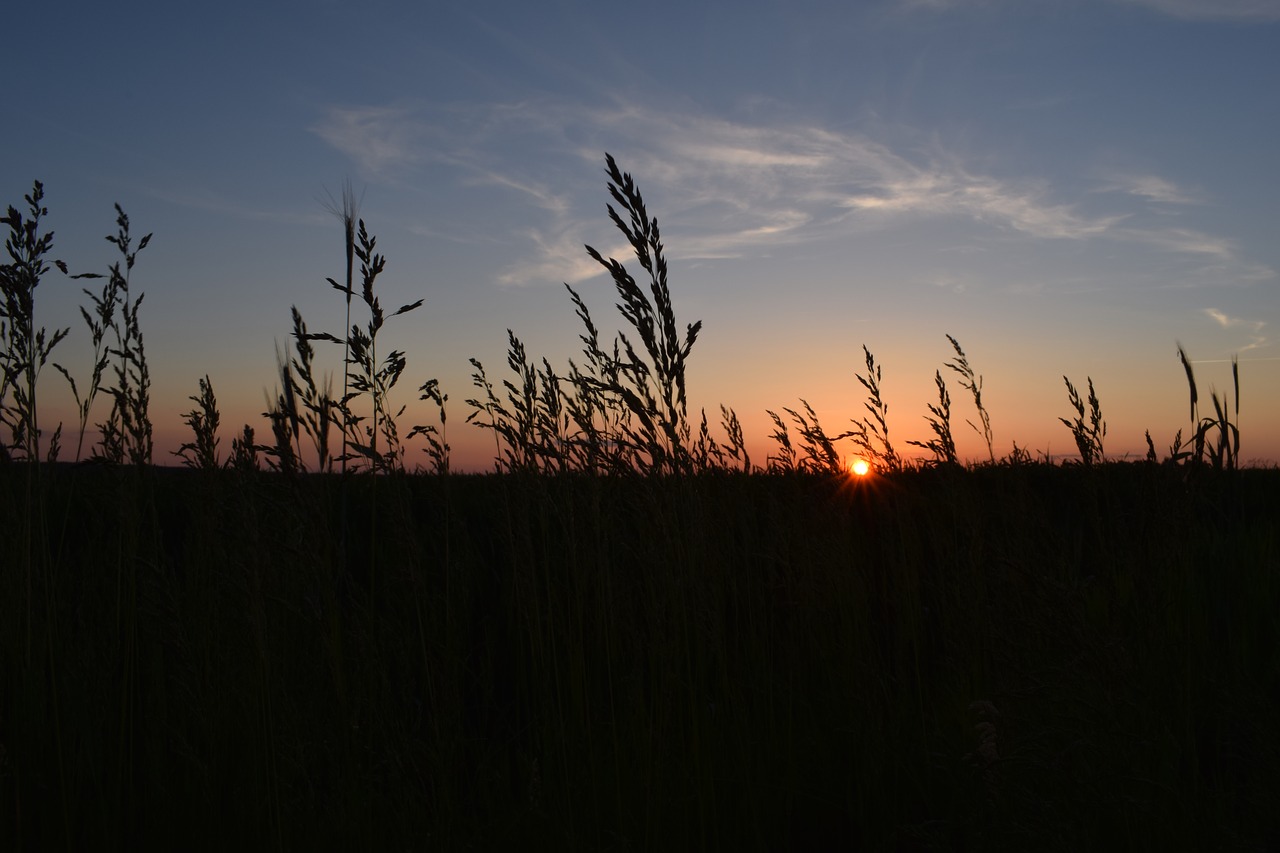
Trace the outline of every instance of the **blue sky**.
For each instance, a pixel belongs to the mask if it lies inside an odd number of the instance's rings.
[[[47,3],[4,12],[9,49],[0,202],[18,205],[34,178],[44,181],[57,255],[76,270],[103,270],[111,260],[114,201],[126,208],[137,233],[155,232],[134,273],[154,382],[153,419],[164,450],[183,440],[181,417],[206,372],[223,402],[224,444],[244,421],[262,429],[263,391],[275,384],[275,343],[286,339],[293,304],[314,329],[341,329],[345,304],[324,280],[342,274],[341,228],[324,203],[349,178],[389,265],[379,284],[387,306],[425,298],[422,310],[390,321],[387,338],[410,358],[401,403],[425,379],[438,376],[450,398],[450,439],[460,464],[484,468],[492,438],[464,425],[471,356],[501,376],[508,327],[559,367],[579,349],[564,281],[581,291],[602,328],[616,329],[611,283],[583,251],[584,242],[625,261],[625,245],[605,217],[604,151],[634,176],[664,233],[679,321],[705,323],[689,369],[693,405],[736,408],[758,461],[769,451],[765,411],[809,400],[833,431],[862,413],[862,344],[882,363],[893,439],[924,439],[934,371],[952,356],[945,334],[957,336],[984,381],[998,453],[1018,445],[1057,454],[1072,450],[1063,373],[1079,385],[1092,376],[1109,426],[1109,454],[1141,453],[1146,428],[1163,447],[1189,419],[1176,341],[1196,360],[1203,393],[1230,388],[1229,356],[1240,354],[1244,456],[1280,460],[1280,238],[1280,175],[1274,149],[1280,134],[1280,0],[906,0],[618,5],[595,2],[350,3],[316,0],[221,5]],[[78,317],[79,287],[54,273],[38,292],[38,320],[73,331],[56,355],[73,373],[88,375],[87,334]],[[49,371],[44,398],[55,409],[65,395]],[[958,416],[973,417],[961,390],[951,387]],[[962,454],[980,455],[972,432],[961,440]]]

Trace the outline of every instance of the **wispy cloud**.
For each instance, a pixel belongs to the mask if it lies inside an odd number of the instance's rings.
[[[565,196],[554,192],[544,185],[535,181],[526,181],[488,169],[477,169],[477,176],[470,182],[478,184],[485,184],[504,187],[514,190],[532,199],[537,206],[553,214],[562,215],[568,211],[570,202]]]
[[[1111,0],[1111,2],[1142,6],[1163,14],[1186,20],[1217,21],[1280,21],[1280,3],[1275,0]],[[994,0],[896,0],[896,7],[907,11],[924,10],[941,11],[961,7],[989,6]],[[1018,0],[1003,0],[1009,6],[1019,5]]]
[[[665,233],[681,235],[668,243],[673,258],[700,259],[759,257],[790,247],[935,220],[953,219],[990,228],[993,237],[1061,241],[1108,239],[1176,256],[1201,257],[1242,274],[1236,246],[1229,240],[1187,228],[1142,227],[1131,208],[1106,210],[1091,201],[1088,207],[1045,178],[991,175],[978,172],[934,142],[892,147],[863,133],[794,122],[748,122],[621,102],[595,107],[547,100],[446,108],[429,106],[334,107],[313,131],[353,159],[358,167],[385,180],[406,181],[431,166],[451,169],[459,186],[495,186],[544,212],[493,223],[526,255],[500,273],[504,285],[545,279],[577,281],[601,272],[581,251],[585,235],[599,232],[601,151],[612,151],[638,179],[649,200],[660,198]],[[1169,180],[1150,174],[1109,176],[1102,189],[1163,205],[1190,205],[1193,196]],[[1275,275],[1270,269],[1257,268],[1254,281]]]
[[[1005,107],[1010,110],[1021,111],[1032,111],[1047,110],[1068,104],[1077,99],[1074,95],[1060,93],[1020,98],[1010,101]]]
[[[1187,205],[1197,203],[1197,199],[1165,178],[1153,175],[1117,175],[1108,177],[1098,191],[1103,192],[1120,192],[1162,204],[1175,205]]]
[[[1115,217],[1087,217],[1066,204],[1053,202],[1044,183],[1003,179],[971,173],[942,151],[899,152],[856,131],[839,133],[811,125],[755,126],[692,115],[628,113],[599,116],[602,121],[639,136],[645,149],[643,171],[647,179],[659,174],[663,183],[695,205],[716,205],[739,214],[739,219],[776,214],[784,204],[790,218],[816,230],[842,223],[876,224],[889,217],[964,216],[1039,237],[1074,238],[1101,234],[1119,220]],[[760,227],[743,223],[738,234]],[[801,235],[784,228],[780,233],[802,239]],[[726,239],[737,239],[734,232],[725,232]]]
[[[585,254],[580,235],[564,227],[553,230],[534,228],[525,228],[518,234],[536,249],[532,255],[504,268],[497,279],[501,285],[516,286],[532,281],[561,281],[573,284],[589,279],[601,273],[602,266]],[[600,249],[606,256],[613,254],[625,258],[625,249],[617,245],[611,252]]]
[[[1232,317],[1215,308],[1206,308],[1203,313],[1224,329],[1242,329],[1249,335],[1250,341],[1239,348],[1240,352],[1261,348],[1267,345],[1268,339],[1263,333],[1267,323],[1263,321]]]
[[[1234,261],[1238,252],[1233,241],[1224,238],[1216,237],[1185,228],[1172,228],[1160,230],[1127,229],[1123,234],[1128,239],[1147,244],[1171,252],[1198,255],[1206,255],[1224,261]]]
[[[1144,6],[1167,15],[1190,20],[1223,21],[1280,21],[1280,3],[1275,0],[1118,0],[1126,3]]]
[[[168,203],[221,215],[250,221],[294,225],[313,225],[331,222],[331,218],[325,213],[314,211],[308,212],[269,210],[254,206],[242,200],[233,199],[213,190],[197,186],[144,186],[141,191],[148,196]]]
[[[897,8],[907,12],[919,10],[941,11],[964,6],[982,6],[989,5],[994,0],[894,0]]]
[[[446,132],[424,109],[336,107],[314,129],[319,136],[349,156],[366,172],[384,175],[434,161],[461,166],[469,173],[466,181],[507,186],[532,198],[539,206],[555,213],[567,212],[570,202],[564,194],[551,192],[544,183],[510,173],[514,160],[502,156],[501,145],[547,150],[567,134],[605,140],[626,140],[628,165],[650,186],[659,185],[687,210],[702,208],[700,215],[734,220],[734,229],[723,234],[730,244],[747,236],[794,234],[796,223],[817,224],[846,220],[851,215],[968,215],[1037,236],[1076,237],[1097,234],[1112,225],[1113,218],[1089,218],[1060,203],[1050,202],[1046,186],[1032,181],[1012,181],[971,174],[942,154],[900,153],[859,133],[837,133],[813,125],[752,125],[698,115],[651,111],[633,106],[594,109],[545,103],[492,106],[490,119],[470,121],[472,134]],[[602,144],[578,148],[578,156],[597,162]]]
[[[321,138],[353,160],[361,172],[369,176],[382,176],[404,170],[420,161],[420,150],[416,145],[418,118],[415,110],[404,107],[359,106],[359,107],[331,107],[323,120],[312,128]]]

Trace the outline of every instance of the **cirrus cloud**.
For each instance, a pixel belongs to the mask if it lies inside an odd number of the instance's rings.
[[[739,121],[700,113],[659,110],[620,101],[598,106],[530,99],[516,103],[442,107],[429,104],[331,107],[313,131],[351,158],[365,175],[392,182],[425,182],[427,168],[445,167],[460,187],[485,186],[509,193],[515,205],[507,213],[530,205],[540,213],[505,225],[507,242],[524,247],[525,256],[505,267],[498,280],[507,285],[550,279],[579,280],[601,273],[597,265],[585,262],[580,241],[599,217],[599,171],[600,151],[613,151],[641,180],[647,195],[661,197],[665,225],[675,224],[681,236],[677,257],[707,260],[763,256],[783,247],[847,240],[858,234],[931,222],[967,223],[1000,240],[1111,241],[1171,258],[1202,259],[1189,280],[1203,281],[1206,257],[1221,281],[1274,278],[1272,269],[1241,263],[1235,242],[1179,223],[1179,228],[1142,220],[1140,201],[1156,212],[1193,203],[1193,197],[1173,182],[1152,174],[1110,176],[1099,191],[1072,191],[1047,177],[998,175],[976,171],[932,140],[895,146],[861,132],[798,122]]]

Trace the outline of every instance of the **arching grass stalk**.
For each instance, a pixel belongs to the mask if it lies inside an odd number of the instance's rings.
[[[605,259],[594,247],[586,246],[588,254],[609,272],[621,301],[619,311],[638,335],[647,359],[641,357],[625,334],[619,335],[625,356],[620,366],[619,379],[610,390],[622,398],[639,423],[629,430],[629,439],[643,450],[642,467],[655,472],[685,473],[691,469],[690,446],[691,432],[687,417],[685,363],[701,329],[701,320],[688,325],[683,337],[678,333],[667,277],[667,266],[657,220],[649,217],[641,195],[630,174],[622,173],[612,156],[606,153],[609,193],[626,215],[626,219],[611,205],[606,206],[610,217],[632,246],[637,260],[650,278],[648,296],[617,259]]]
[[[709,437],[705,414],[695,443],[688,418],[685,364],[702,325],[700,321],[688,325],[683,335],[678,331],[667,276],[667,267],[657,219],[649,216],[643,199],[631,176],[622,172],[606,152],[608,188],[615,204],[606,205],[611,221],[625,235],[650,283],[643,289],[619,262],[586,245],[587,254],[609,271],[619,298],[618,309],[633,332],[617,334],[612,358],[601,348],[598,332],[581,297],[568,287],[578,316],[586,330],[583,368],[570,361],[568,376],[559,376],[545,358],[540,368],[526,355],[522,342],[509,330],[508,364],[518,381],[504,381],[510,407],[499,400],[479,360],[472,359],[474,383],[484,398],[467,400],[473,411],[467,420],[494,431],[497,468],[531,471],[635,471],[660,474],[683,474],[710,467],[725,467],[730,459],[749,468],[739,422],[730,409],[721,410],[729,444],[723,446]]]
[[[599,474],[629,469],[624,438],[632,419],[631,412],[619,395],[611,391],[620,381],[621,361],[620,341],[615,337],[611,352],[606,352],[600,345],[600,334],[585,303],[577,292],[566,283],[575,311],[585,330],[578,338],[583,344],[584,361],[581,367],[570,358],[567,381],[574,390],[573,396],[566,396],[565,409],[576,430],[569,442],[569,451],[573,458],[572,469]]]
[[[981,375],[976,375],[958,341],[951,334],[946,335],[956,354],[956,360],[945,365],[960,375],[960,386],[971,392],[982,424],[981,430],[971,421],[966,421],[974,430],[982,435],[987,446],[990,463],[995,463],[992,433],[989,414],[982,401],[982,389],[983,381]]]
[[[517,381],[503,380],[508,404],[499,399],[481,363],[475,359],[470,360],[476,369],[472,383],[484,393],[484,399],[470,399],[466,402],[474,409],[467,419],[482,428],[489,429],[506,445],[504,450],[500,443],[497,448],[499,455],[494,461],[500,471],[532,473],[541,470],[542,443],[539,439],[538,430],[540,424],[537,367],[530,364],[523,342],[508,328],[508,367],[515,375]],[[489,420],[479,419],[482,412]]]
[[[782,408],[797,425],[804,456],[798,456],[791,443],[787,427],[781,417],[771,410],[766,411],[776,425],[772,437],[779,443],[780,451],[778,456],[770,458],[768,470],[781,472],[797,470],[813,473],[838,474],[844,469],[835,442],[851,437],[853,433],[847,432],[832,436],[827,435],[811,405],[806,400],[800,399],[804,413],[786,407]]]
[[[933,416],[926,415],[925,418],[936,437],[926,442],[910,440],[906,443],[930,451],[934,456],[933,463],[953,465],[957,463],[957,453],[950,423],[950,396],[939,370],[935,372],[935,383],[938,389],[939,401],[938,405],[929,404],[928,408]]]
[[[261,446],[266,456],[268,466],[284,474],[298,473],[305,469],[300,457],[300,420],[291,363],[277,342],[276,354],[277,366],[280,377],[280,382],[273,394],[265,392],[267,410],[262,413],[271,425],[273,444]]]
[[[507,363],[516,380],[503,380],[507,403],[500,400],[481,362],[473,358],[473,383],[483,394],[483,399],[470,398],[466,402],[473,410],[466,420],[482,428],[493,430],[495,437],[495,465],[499,471],[534,473],[568,472],[572,459],[569,450],[573,438],[569,434],[570,422],[575,420],[569,411],[574,406],[572,399],[566,404],[567,395],[548,360],[543,358],[540,367],[529,358],[523,343],[509,328]]]
[[[330,446],[330,428],[338,421],[339,401],[333,400],[330,379],[326,374],[323,387],[317,383],[314,363],[315,351],[312,342],[318,340],[337,342],[337,338],[327,333],[311,334],[297,307],[293,306],[291,310],[294,351],[292,357],[280,351],[277,356],[284,392],[279,399],[279,405],[288,407],[287,413],[296,440],[300,428],[309,436],[315,453],[317,471],[324,473],[332,470],[334,459]],[[296,450],[300,462],[302,449],[300,443]]]
[[[1210,391],[1215,413],[1214,418],[1204,418],[1199,429],[1206,434],[1213,429],[1217,432],[1217,441],[1206,449],[1213,468],[1234,470],[1238,464],[1240,445],[1240,437],[1238,425],[1239,413],[1239,391],[1238,356],[1232,356],[1233,385],[1235,390],[1234,411],[1236,423],[1232,423],[1228,415],[1229,404],[1225,392],[1220,398],[1216,392]]]
[[[765,470],[771,473],[790,472],[796,469],[796,454],[790,438],[788,427],[779,415],[771,410],[766,410],[774,424],[774,430],[770,436],[778,444],[779,448],[777,455],[767,455]]]
[[[865,378],[860,374],[854,375],[871,396],[863,405],[871,415],[871,419],[853,420],[854,428],[850,435],[856,445],[871,458],[888,470],[897,470],[901,468],[901,460],[890,442],[887,421],[887,405],[881,396],[881,369],[876,363],[868,348],[863,345],[868,374]]]
[[[1216,392],[1211,390],[1211,399],[1214,409],[1214,417],[1198,416],[1198,393],[1191,362],[1180,344],[1177,351],[1186,375],[1190,396],[1190,412],[1192,424],[1192,448],[1190,452],[1191,459],[1197,463],[1207,460],[1217,469],[1234,469],[1238,465],[1240,441],[1238,424],[1239,406],[1239,379],[1238,356],[1232,356],[1232,373],[1235,396],[1234,413],[1237,423],[1232,423],[1229,413],[1230,406],[1225,392],[1220,398]],[[1210,441],[1211,432],[1217,432],[1216,440]]]
[[[727,435],[728,441],[724,448],[728,458],[741,463],[741,470],[745,473],[750,473],[752,469],[750,458],[747,451],[741,423],[734,409],[721,405],[722,427]]]

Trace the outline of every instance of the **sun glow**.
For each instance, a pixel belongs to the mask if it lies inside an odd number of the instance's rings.
[[[866,476],[870,471],[870,465],[865,459],[855,459],[850,461],[849,465],[849,469],[851,473],[859,477]]]

